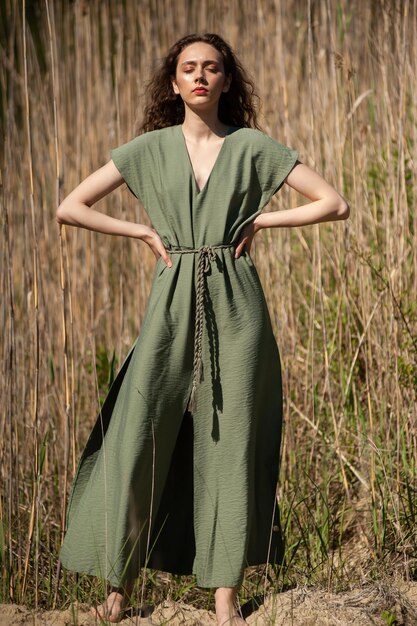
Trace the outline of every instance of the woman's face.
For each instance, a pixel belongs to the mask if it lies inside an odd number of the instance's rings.
[[[176,75],[172,80],[172,85],[175,93],[180,95],[185,103],[192,107],[196,106],[200,109],[206,109],[216,104],[222,93],[228,91],[232,76],[226,76],[221,53],[215,47],[203,42],[196,42],[183,49],[177,59]]]

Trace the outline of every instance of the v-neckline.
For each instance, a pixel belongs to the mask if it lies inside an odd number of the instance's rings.
[[[201,195],[206,189],[221,156],[224,150],[225,145],[230,132],[233,126],[228,127],[221,146],[213,166],[205,183],[203,187],[199,189],[196,178],[194,170],[188,149],[184,133],[183,132],[181,124],[179,124],[178,129],[182,139],[185,151],[188,161],[190,173],[193,181],[193,185],[197,196],[201,196]]]

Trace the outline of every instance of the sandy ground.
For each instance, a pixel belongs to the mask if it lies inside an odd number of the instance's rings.
[[[417,583],[405,583],[400,581],[395,583],[374,584],[339,594],[329,594],[323,591],[307,589],[296,589],[271,597],[261,606],[246,617],[248,625],[307,626],[386,626],[390,623],[394,626],[417,626]],[[1,604],[0,609],[0,626],[44,625],[49,626],[92,626],[100,622],[88,613],[89,606],[80,605],[72,610],[58,611],[35,611],[13,604]],[[215,626],[215,618],[213,613],[198,610],[186,604],[167,602],[154,608],[147,617],[128,616],[119,623],[123,625],[155,626],[165,624],[174,626],[185,625]],[[250,612],[250,607],[246,606],[243,610],[245,615]]]

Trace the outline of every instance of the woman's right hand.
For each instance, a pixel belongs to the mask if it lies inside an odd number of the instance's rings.
[[[144,232],[140,239],[149,245],[158,261],[161,256],[168,267],[172,267],[172,261],[159,235],[155,229],[144,225],[143,224]]]

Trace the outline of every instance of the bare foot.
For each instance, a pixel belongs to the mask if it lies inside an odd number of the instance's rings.
[[[215,593],[216,615],[218,626],[244,626],[248,624],[241,615],[236,605],[237,592],[237,588],[218,588]]]
[[[225,619],[221,618],[220,617],[220,621],[218,617],[218,625],[221,626],[243,626],[247,625],[247,623],[239,614],[235,613],[229,617],[225,616]]]
[[[90,613],[96,617],[100,617],[110,622],[118,622],[123,618],[127,604],[129,603],[129,596],[120,591],[112,591],[108,596],[105,602],[97,606],[90,609]],[[127,593],[131,594],[131,589],[129,589]]]

